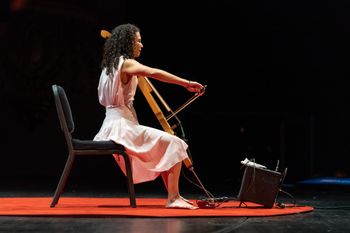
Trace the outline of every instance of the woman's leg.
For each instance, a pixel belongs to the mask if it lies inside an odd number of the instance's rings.
[[[164,184],[166,188],[167,191],[168,189],[168,171],[164,171],[166,172],[162,172],[161,174]]]
[[[168,171],[164,171],[166,172],[161,173],[164,184],[166,188],[167,191],[168,189]],[[193,205],[194,203],[194,202],[189,200],[185,198],[180,195],[181,198],[188,203]]]
[[[197,208],[180,196],[179,191],[179,180],[181,168],[182,163],[180,161],[179,163],[175,164],[170,170],[162,174],[163,179],[168,192],[168,198],[167,202],[166,207],[171,208],[178,208],[195,209]]]

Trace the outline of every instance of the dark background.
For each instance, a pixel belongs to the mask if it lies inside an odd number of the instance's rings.
[[[1,145],[0,175],[3,179],[18,178],[47,178],[57,182],[66,161],[67,149],[59,125],[51,89],[51,84],[59,84],[65,88],[71,103],[76,125],[75,136],[79,138],[94,138],[104,118],[104,109],[98,104],[97,91],[103,40],[99,35],[101,29],[112,30],[116,25],[127,22],[134,23],[141,28],[144,48],[140,61],[150,66],[161,68],[188,79],[198,81],[207,85],[206,93],[179,113],[188,141],[195,167],[204,182],[229,185],[241,181],[240,161],[246,157],[273,169],[279,159],[280,169],[288,168],[286,181],[295,182],[315,176],[346,176],[350,171],[346,160],[349,155],[349,75],[350,7],[348,1],[279,1],[275,0],[237,1],[224,0],[210,1],[167,1],[67,0],[2,0],[0,15],[0,46],[1,130],[2,134]],[[76,160],[72,176],[113,178],[117,175],[121,175],[112,158]],[[193,95],[178,86],[168,85],[154,81],[154,85],[174,110]],[[141,123],[156,127],[160,126],[140,92],[135,103]]]

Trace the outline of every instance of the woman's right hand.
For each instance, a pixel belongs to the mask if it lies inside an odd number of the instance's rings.
[[[205,87],[201,84],[197,82],[193,81],[189,81],[187,86],[186,87],[187,90],[191,92],[195,92],[200,95],[204,94],[205,90]]]

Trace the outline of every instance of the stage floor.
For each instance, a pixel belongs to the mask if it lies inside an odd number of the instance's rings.
[[[164,218],[124,217],[18,217],[0,216],[0,232],[48,232],[52,233],[65,232],[80,232],[89,233],[96,232],[107,233],[111,232],[136,233],[152,233],[156,232],[179,233],[210,233],[246,232],[253,233],[273,232],[278,233],[315,232],[319,233],[326,232],[347,232],[350,228],[350,188],[346,186],[339,186],[335,185],[325,186],[307,185],[303,186],[293,185],[285,185],[282,189],[291,195],[294,199],[287,195],[281,193],[278,198],[278,202],[290,203],[294,201],[298,204],[315,207],[313,212],[282,216],[264,217],[184,217],[178,218],[174,217]],[[46,196],[51,197],[58,181],[38,178],[34,179],[25,179],[1,180],[0,197]],[[76,180],[70,180],[63,195],[68,196],[109,197],[126,195],[125,188],[119,180],[115,186],[109,181],[104,182],[93,180]],[[137,197],[164,197],[165,193],[159,181],[135,186]],[[235,196],[239,187],[228,187],[224,185],[210,185],[210,191],[216,196]],[[202,191],[184,187],[182,192],[184,196],[197,199],[203,196]]]

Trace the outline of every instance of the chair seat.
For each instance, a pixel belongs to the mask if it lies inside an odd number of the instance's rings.
[[[72,143],[75,150],[125,150],[124,146],[116,143],[110,140],[99,141],[89,140],[72,139]]]

